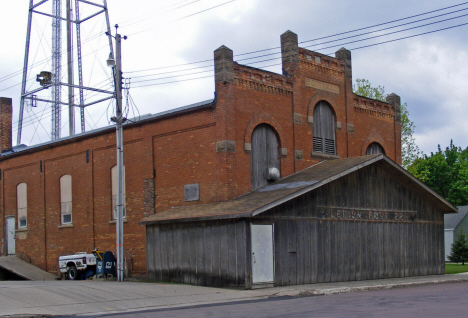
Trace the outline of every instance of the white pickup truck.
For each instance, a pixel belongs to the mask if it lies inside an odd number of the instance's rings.
[[[104,253],[103,251],[93,251],[91,255],[85,252],[79,252],[73,255],[59,256],[59,267],[61,273],[66,273],[69,280],[76,280],[81,274],[91,270],[95,273],[97,260],[101,260]],[[82,273],[79,272],[82,271]]]

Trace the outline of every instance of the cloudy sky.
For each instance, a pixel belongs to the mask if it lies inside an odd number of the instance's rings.
[[[437,144],[446,147],[452,138],[456,146],[468,147],[466,118],[468,111],[464,104],[468,99],[467,81],[468,77],[468,2],[454,1],[348,0],[153,0],[107,0],[111,25],[119,24],[119,33],[128,37],[122,46],[124,76],[130,81],[129,117],[162,111],[213,98],[214,87],[212,55],[215,49],[224,44],[234,51],[236,61],[280,73],[279,39],[283,32],[290,30],[298,34],[300,46],[326,54],[332,54],[342,46],[352,50],[353,78],[366,78],[374,85],[384,86],[386,93],[396,92],[408,106],[410,117],[416,125],[415,141],[426,154],[437,150]],[[29,0],[8,1],[4,0],[0,2],[0,33],[3,41],[0,50],[0,96],[13,98],[14,112],[14,141],[15,145],[25,46]],[[100,14],[82,24],[83,85],[112,90],[105,61],[109,54],[104,15]],[[27,90],[32,90],[39,87],[34,79],[41,70],[50,70],[51,18],[33,13]],[[50,140],[51,115],[50,106],[39,102],[36,108],[25,107],[22,143],[30,145]],[[108,101],[86,108],[86,130],[108,125],[113,107]],[[80,4],[81,18],[98,11],[92,6]],[[62,111],[62,136],[68,136],[68,114]],[[86,93],[87,101],[103,98],[106,94]],[[38,7],[43,12],[51,12],[51,0]],[[45,99],[51,90],[37,94]],[[79,115],[77,111],[76,126],[80,133]],[[243,55],[265,49],[273,50]],[[66,90],[61,93],[65,101]]]

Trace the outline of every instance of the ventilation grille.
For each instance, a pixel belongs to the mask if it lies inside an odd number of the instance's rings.
[[[334,155],[336,154],[335,149],[335,141],[332,139],[327,139],[319,137],[313,137],[313,150],[314,152],[318,152],[330,155]]]
[[[334,140],[330,139],[325,139],[325,152],[323,153],[331,155],[335,155],[335,144]]]
[[[318,137],[313,137],[313,150],[314,152],[318,152],[322,153],[323,151],[323,143],[322,138]]]

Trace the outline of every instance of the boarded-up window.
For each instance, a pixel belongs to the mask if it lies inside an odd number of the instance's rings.
[[[313,117],[313,151],[316,152],[332,155],[336,155],[335,140],[335,117],[332,110],[331,106],[327,103],[321,100],[314,108]]]
[[[26,228],[27,226],[27,184],[25,183],[21,183],[17,185],[17,205],[18,223],[18,227],[21,228]]]
[[[366,151],[366,155],[381,154],[385,154],[385,150],[384,149],[379,143],[376,142],[372,142],[368,147]]]
[[[280,171],[280,166],[279,139],[276,133],[272,127],[265,124],[260,124],[253,130],[251,141],[251,185],[253,190],[267,183],[268,181],[268,168],[276,168]]]
[[[112,187],[112,204],[113,218],[117,220],[117,201],[118,187],[117,183],[118,173],[117,165],[116,165],[111,168]],[[126,185],[125,178],[125,165],[123,168],[123,181],[124,179],[123,188],[123,216],[125,219],[126,215],[126,188],[125,183]]]
[[[62,224],[68,224],[72,223],[72,179],[71,175],[65,175],[60,178],[60,186],[61,208],[61,220]]]

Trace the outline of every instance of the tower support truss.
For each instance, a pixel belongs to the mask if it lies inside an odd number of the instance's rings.
[[[29,0],[29,8],[22,82],[17,137],[17,144],[21,143],[23,124],[23,116],[25,107],[31,106],[38,102],[45,102],[51,104],[51,140],[61,138],[61,111],[68,109],[69,135],[75,134],[75,109],[79,107],[81,132],[85,132],[85,107],[114,98],[115,92],[103,90],[86,86],[83,79],[82,38],[81,29],[83,23],[104,16],[107,32],[111,32],[106,0],[99,1],[84,0],[51,0],[51,10],[44,4],[50,0]],[[50,81],[41,80],[41,88],[28,91],[26,84],[28,80],[29,60],[33,18],[37,14],[51,18],[52,29],[52,45],[50,57],[51,63],[51,72],[41,72],[40,76],[50,74]],[[85,99],[85,91],[91,91],[106,94],[105,98],[87,103]],[[79,9],[83,6],[88,6],[95,12],[83,18]],[[66,51],[62,50],[62,24],[66,22]],[[51,94],[50,99],[36,96],[37,92],[50,88]],[[62,71],[62,56],[66,52],[67,59],[67,71]],[[112,40],[109,36],[109,53],[114,56]],[[66,101],[62,101],[62,90],[68,92]],[[74,84],[74,74],[77,74],[78,84]],[[74,91],[77,90],[79,98],[75,101]],[[71,27],[75,23],[75,28]],[[65,7],[62,6],[65,1]]]

